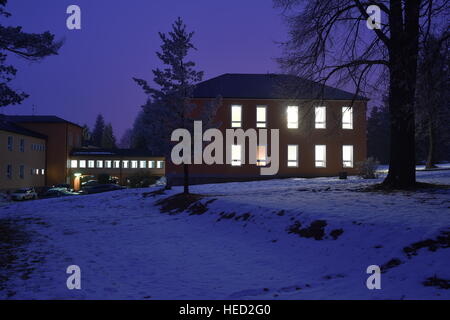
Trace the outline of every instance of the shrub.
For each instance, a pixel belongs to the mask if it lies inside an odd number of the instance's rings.
[[[378,177],[378,175],[376,171],[378,167],[379,163],[377,160],[372,157],[369,157],[369,158],[361,162],[357,163],[358,173],[358,175],[364,179],[374,179]]]
[[[127,178],[127,183],[129,187],[134,188],[143,188],[155,184],[158,178],[157,176],[154,176],[144,172],[137,172]]]

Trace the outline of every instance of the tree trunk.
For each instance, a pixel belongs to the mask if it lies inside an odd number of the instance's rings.
[[[189,177],[188,164],[183,164],[184,182],[184,194],[189,194]]]
[[[415,160],[415,119],[414,108],[418,50],[419,26],[419,0],[411,0],[406,2],[404,8],[404,16],[401,2],[391,0],[391,12],[389,19],[391,37],[389,48],[389,72],[390,76],[389,93],[390,121],[390,155],[389,172],[383,184],[391,188],[402,189],[413,187],[416,183]]]
[[[428,150],[426,164],[426,169],[431,169],[436,167],[434,163],[435,162],[434,158],[435,148],[435,131],[434,129],[432,117],[430,116],[428,120]]]

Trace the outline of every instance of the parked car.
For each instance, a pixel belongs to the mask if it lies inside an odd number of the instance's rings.
[[[83,186],[81,192],[83,194],[91,194],[105,192],[119,190],[126,188],[119,185],[113,184],[96,184],[98,185],[88,186]]]
[[[52,186],[54,187],[52,188],[56,188],[60,189],[63,188],[68,190],[72,189],[71,188],[70,184],[57,184]]]
[[[90,181],[82,182],[82,187],[95,186],[99,185],[99,182],[96,180],[88,180]]]
[[[77,195],[79,194],[74,192],[69,191],[65,188],[51,188],[40,197],[43,198],[50,198],[61,197]]]
[[[35,192],[34,188],[23,188],[15,191],[11,194],[11,199],[13,200],[20,201],[24,200],[37,199],[38,197],[37,193]]]

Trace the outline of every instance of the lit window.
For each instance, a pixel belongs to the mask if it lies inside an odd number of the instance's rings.
[[[105,168],[111,168],[112,166],[112,161],[110,160],[105,160]]]
[[[326,128],[326,107],[324,106],[316,106],[315,109],[315,128],[318,129],[322,129]]]
[[[127,160],[123,160],[122,163],[123,168],[129,168],[129,161]]]
[[[39,175],[39,169],[34,169],[35,173],[35,175]]]
[[[8,164],[7,167],[7,178],[10,179],[12,178],[12,165]]]
[[[288,145],[288,150],[287,148],[288,153],[287,155],[288,159],[287,166],[290,167],[297,167],[298,165],[298,145]]]
[[[266,124],[267,106],[257,106],[256,111],[256,124],[257,128],[265,128],[266,126]]]
[[[20,165],[19,170],[19,175],[21,179],[24,179],[24,165]]]
[[[79,160],[79,168],[86,168],[86,160]]]
[[[288,106],[287,109],[287,127],[290,128],[298,128],[298,106]]]
[[[44,175],[45,173],[45,169],[41,169],[41,174]]]
[[[7,145],[8,151],[12,151],[13,149],[13,138],[12,136],[8,136],[7,141]]]
[[[231,127],[241,127],[242,125],[242,106],[238,105],[232,105],[231,110]]]
[[[146,168],[146,163],[148,163],[144,160],[141,160],[140,163],[140,168]]]
[[[97,160],[96,163],[96,167],[99,168],[103,168],[103,160]]]
[[[94,168],[95,166],[95,161],[93,160],[88,160],[88,168]]]
[[[71,160],[70,163],[70,167],[73,168],[77,168],[78,161],[76,160]]]
[[[267,149],[265,145],[261,145],[257,147],[257,157],[256,162],[257,166],[263,166],[267,165]]]
[[[155,161],[153,160],[149,160],[151,161],[148,161],[149,168],[155,168]]]
[[[164,161],[157,161],[157,168],[161,169],[164,168]]]
[[[232,145],[231,148],[231,165],[234,166],[241,166],[242,161],[241,160],[241,145]]]
[[[113,164],[114,168],[120,168],[120,160],[114,160]]]
[[[138,168],[138,161],[136,160],[132,160],[131,163],[131,168]]]
[[[20,141],[20,152],[24,152],[25,150],[25,141],[26,140],[22,139]]]
[[[353,168],[353,145],[343,145],[343,150],[342,148],[343,154],[343,167],[346,168]]]
[[[342,107],[342,128],[345,129],[353,129],[353,108],[351,107]]]
[[[326,146],[324,145],[316,145],[315,148],[315,166],[318,167],[326,167]]]

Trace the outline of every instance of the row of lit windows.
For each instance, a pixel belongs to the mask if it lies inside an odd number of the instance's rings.
[[[160,169],[164,168],[164,161],[160,160],[156,161],[157,160],[148,160],[150,161],[144,160],[68,160],[68,168],[123,168],[128,169],[126,168],[138,169],[136,168],[144,169],[148,168],[150,169],[155,168]]]
[[[287,167],[299,167],[299,150],[298,145],[288,145],[287,152]],[[320,168],[325,168],[327,163],[326,149],[326,145],[315,145],[315,167]],[[353,145],[342,145],[342,164],[344,168],[353,168],[354,163],[353,158]],[[237,144],[231,146],[231,166],[242,166],[242,158],[243,154],[241,145]],[[256,158],[256,165],[260,166],[264,166],[268,164],[267,160],[267,149],[265,145],[257,147]]]
[[[12,179],[13,175],[13,166],[10,164],[9,163],[6,167],[6,175],[8,179]],[[45,173],[45,169],[37,169],[31,168],[30,171],[30,175],[44,175]],[[20,165],[19,168],[19,177],[22,179],[24,179],[25,175],[25,167],[24,165]]]
[[[12,136],[8,136],[7,139],[7,147],[8,151],[13,151],[14,147],[14,137]],[[36,151],[45,151],[45,145],[43,144],[38,144],[32,143],[31,146],[31,150]],[[19,141],[19,148],[20,152],[25,152],[25,139],[21,138]]]
[[[297,129],[299,126],[299,106],[287,106],[286,111],[287,128],[292,129]],[[315,106],[315,129],[326,129],[326,106]],[[238,128],[242,127],[242,105],[231,105],[231,128]],[[256,128],[267,128],[267,105],[258,105],[256,108]],[[342,129],[353,129],[353,107],[344,106],[342,109]]]

